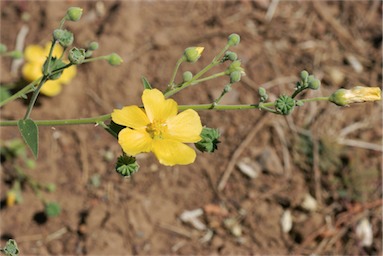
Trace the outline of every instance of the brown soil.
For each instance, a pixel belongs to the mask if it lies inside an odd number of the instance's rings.
[[[23,170],[39,182],[54,182],[58,188],[55,193],[43,193],[46,200],[59,202],[63,211],[58,217],[41,220],[43,206],[29,186],[23,188],[23,203],[10,207],[1,206],[1,246],[9,238],[15,238],[23,255],[113,255],[206,254],[235,255],[262,254],[382,254],[381,150],[370,146],[382,144],[381,103],[369,103],[343,108],[323,103],[305,104],[288,117],[277,116],[258,111],[200,111],[203,124],[220,129],[222,136],[218,151],[213,154],[199,153],[195,163],[187,166],[164,167],[150,154],[139,156],[140,171],[127,180],[114,171],[115,158],[122,152],[115,139],[98,126],[40,127],[40,151],[36,168]],[[231,105],[258,102],[257,88],[261,85],[268,88],[271,97],[291,92],[300,70],[307,69],[322,80],[321,90],[306,93],[307,97],[327,95],[339,87],[350,88],[357,85],[376,86],[381,84],[382,4],[378,1],[340,1],[330,2],[280,1],[272,14],[272,1],[264,0],[255,2],[243,1],[68,1],[47,2],[19,1],[1,1],[1,42],[12,49],[22,25],[30,28],[24,44],[45,44],[68,6],[81,6],[85,11],[80,22],[68,24],[75,35],[75,44],[81,48],[94,39],[101,44],[96,56],[117,52],[126,60],[120,67],[112,67],[103,61],[79,66],[77,78],[55,98],[41,97],[32,114],[33,119],[51,119],[89,117],[108,113],[124,105],[139,104],[142,91],[141,76],[145,75],[154,86],[162,90],[166,86],[176,61],[186,47],[200,45],[206,48],[198,63],[181,67],[195,72],[207,64],[224,45],[228,35],[235,32],[241,35],[241,43],[233,49],[241,59],[247,75],[224,100]],[[219,94],[227,80],[221,79],[187,89],[174,97],[180,104],[209,103]],[[354,231],[364,216],[371,222],[374,238],[371,246],[363,246]],[[1,108],[1,119],[20,119],[26,111],[25,101],[18,100]],[[199,219],[207,228],[203,231],[179,219],[184,211],[204,209]],[[11,59],[1,58],[1,80],[3,84],[18,81],[19,75],[10,74]],[[14,166],[5,162],[2,169],[1,199],[10,188],[10,173],[14,172]],[[236,163],[248,161],[260,171],[258,177],[251,179],[239,171]],[[286,210],[292,213],[293,227],[289,233],[281,232],[281,217]],[[315,212],[303,210],[301,203],[306,194],[311,194],[319,204]],[[14,127],[1,127],[1,143],[20,136]],[[217,189],[224,175],[231,171],[223,190]],[[98,175],[101,183],[96,187],[89,181]],[[364,68],[360,72],[352,63],[352,57]],[[27,22],[21,18],[26,13],[31,16]],[[112,160],[106,160],[105,154],[112,154]],[[340,73],[344,79],[336,79]]]

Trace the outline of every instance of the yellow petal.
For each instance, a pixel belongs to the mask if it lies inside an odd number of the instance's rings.
[[[133,130],[129,128],[126,128],[121,130],[118,136],[118,141],[121,146],[123,150],[126,154],[134,156],[140,153],[145,152],[150,152],[152,147],[152,140],[151,138],[146,132]]]
[[[189,109],[182,112],[175,116],[168,119],[166,123],[167,123],[168,131],[165,137],[169,138],[180,141],[180,142],[191,143],[197,142],[201,140],[200,134],[202,130],[202,126],[200,118],[197,112],[191,109]]]
[[[22,69],[22,74],[24,79],[27,81],[31,82],[42,76],[42,66],[35,63],[25,63]]]
[[[37,62],[43,64],[47,56],[44,52],[44,50],[41,46],[37,45],[30,45],[25,48],[24,55],[25,60],[29,62]]]
[[[76,66],[70,66],[70,67],[64,70],[62,74],[58,80],[60,83],[65,84],[69,83],[76,74]]]
[[[63,52],[63,48],[60,44],[56,43],[58,44],[55,44],[52,54],[52,57],[60,58]],[[46,43],[44,50],[44,56],[47,57],[48,57],[50,49],[52,43],[51,42],[47,42],[49,43]]]
[[[175,141],[171,140],[153,140],[153,146],[152,150],[161,164],[169,166],[172,166],[177,164],[181,165],[185,165],[193,163],[196,157],[196,152],[190,147],[180,142]]]
[[[58,95],[61,92],[62,88],[61,84],[56,80],[49,80],[51,81],[47,81],[41,88],[40,92],[45,95],[51,97]]]
[[[121,109],[122,110],[115,109],[111,115],[113,122],[117,123],[118,124],[132,128],[137,129],[144,127],[150,123],[150,122],[146,115],[144,111],[137,106],[128,106]]]
[[[151,123],[155,120],[160,121],[164,121],[168,118],[177,115],[178,109],[178,105],[174,100],[170,99],[166,100],[163,94],[159,90],[155,89],[150,90],[146,89],[143,93],[142,99],[144,106],[145,110]]]

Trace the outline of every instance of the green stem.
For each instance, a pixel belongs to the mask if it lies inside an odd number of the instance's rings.
[[[97,122],[97,126],[98,125],[104,128],[107,132],[113,136],[113,137],[118,138],[118,135],[108,126],[102,121],[98,121],[100,122]]]
[[[43,71],[43,75],[48,76],[50,73],[50,64],[52,57],[53,50],[55,46],[56,42],[56,41],[54,38],[52,41],[52,45],[51,45],[49,53],[47,59],[47,64],[43,66],[45,67]]]
[[[185,61],[185,57],[184,56],[180,58],[177,62],[174,70],[170,81],[168,85],[168,90],[172,90],[174,87],[174,81],[179,68],[181,64]]]
[[[108,60],[109,56],[107,54],[106,56],[102,56],[90,58],[85,59],[82,63],[86,63],[99,60]]]
[[[227,44],[219,54],[215,56],[211,63],[209,64],[194,76],[193,77],[190,81],[186,82],[179,87],[173,89],[164,93],[165,97],[167,98],[188,87],[191,85],[194,85],[198,79],[199,78],[212,68],[220,64],[220,60],[221,60],[224,54],[228,49],[230,46],[228,45]]]
[[[98,116],[97,117],[85,118],[72,119],[54,120],[34,120],[35,124],[39,126],[52,126],[59,125],[57,126],[66,125],[71,125],[92,124],[97,124],[101,122],[105,121],[111,118],[111,117],[112,116],[109,114]],[[17,126],[17,120],[13,120],[11,121],[0,121],[0,126]]]
[[[210,76],[208,76],[204,78],[199,79],[194,81],[191,85],[194,85],[198,83],[206,81],[217,78],[218,77],[226,75],[226,73],[224,72],[219,72],[221,73],[217,73]]]
[[[103,126],[101,123],[111,118],[111,114],[107,114],[99,116],[88,118],[71,119],[57,120],[34,120],[35,124],[39,126],[49,126],[70,125],[93,124],[97,124]],[[238,105],[216,105],[213,110],[242,110],[259,109],[263,109],[267,110],[267,108],[275,106],[275,102],[269,102],[267,103],[262,103],[262,105],[256,104],[244,105],[246,104]],[[178,108],[179,111],[183,111],[188,109],[192,109],[197,111],[208,110],[212,110],[212,105],[210,102],[209,104],[193,105],[179,105]],[[17,126],[17,120],[13,120],[11,121],[0,121],[0,126]],[[328,97],[319,97],[310,99],[300,100],[303,102],[324,101],[328,101]]]
[[[40,77],[29,84],[14,94],[8,98],[0,102],[0,107],[8,103],[9,102],[14,100],[34,90],[35,85],[41,81],[42,77]]]
[[[62,29],[64,24],[67,19],[66,20],[66,16],[64,16],[61,20],[59,25],[59,29]]]
[[[330,97],[326,96],[328,97],[324,96],[325,97],[318,97],[306,99],[299,100],[303,102],[307,102],[322,101],[328,101]]]
[[[164,93],[164,96],[167,98],[188,87],[194,83],[195,81],[209,70],[218,64],[216,62],[212,62],[194,76],[193,77],[190,81],[186,82],[179,87],[175,88],[174,89]]]
[[[41,88],[48,79],[48,77],[47,76],[43,76],[38,86],[34,92],[31,99],[30,103],[29,103],[27,111],[24,117],[24,120],[29,118],[32,110],[37,99],[39,92]]]

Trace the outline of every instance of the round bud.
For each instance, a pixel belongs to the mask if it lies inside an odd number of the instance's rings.
[[[234,71],[230,73],[230,83],[232,84],[240,81],[241,79],[242,74],[241,71]]]
[[[266,89],[262,87],[261,86],[258,90],[260,96],[263,97],[267,95]]]
[[[53,35],[54,39],[58,41],[61,46],[65,48],[71,46],[74,40],[74,38],[73,33],[67,30],[59,29],[55,29],[53,33]]]
[[[88,49],[92,51],[97,50],[99,46],[100,45],[96,42],[91,42],[89,45]]]
[[[72,21],[77,21],[81,18],[83,10],[81,8],[77,7],[72,7],[68,8],[66,15],[66,19]]]
[[[268,98],[268,95],[265,88],[261,87],[258,89],[258,91],[260,98],[261,102],[265,102]]]
[[[228,38],[228,45],[233,46],[235,46],[239,44],[240,42],[240,37],[239,35],[234,33],[235,34],[231,34]]]
[[[92,56],[93,52],[92,50],[87,50],[85,53],[85,57],[88,58]]]
[[[236,60],[232,62],[227,69],[226,68],[225,74],[230,75],[232,72],[237,71],[241,71],[245,70],[241,67],[241,62],[238,60]]]
[[[118,54],[114,53],[113,53],[109,55],[108,58],[108,63],[113,66],[117,66],[121,64],[123,61],[123,60]]]
[[[305,70],[304,70],[300,72],[300,77],[302,81],[306,81],[309,75],[309,73]]]
[[[183,73],[183,82],[187,82],[191,80],[193,77],[193,76],[192,72],[188,71],[187,71]]]
[[[319,89],[321,83],[319,79],[314,79],[314,80],[309,82],[308,84],[310,89],[316,90]]]
[[[69,51],[68,58],[71,63],[77,65],[82,63],[85,59],[85,57],[86,53],[84,49],[79,49],[75,47]]]
[[[236,53],[235,52],[227,51],[225,54],[224,58],[223,56],[223,61],[229,60],[232,61],[236,61],[237,59],[238,58]]]

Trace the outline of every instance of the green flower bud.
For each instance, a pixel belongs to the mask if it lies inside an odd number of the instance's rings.
[[[50,202],[45,204],[45,214],[49,217],[53,217],[58,216],[61,212],[61,208],[59,204],[54,202]]]
[[[234,33],[235,34],[231,34],[228,38],[228,45],[231,46],[235,46],[239,44],[240,42],[240,37],[239,35]]]
[[[85,61],[86,54],[85,49],[79,49],[75,47],[69,51],[68,58],[71,63],[77,65],[83,63],[84,59]]]
[[[221,142],[219,140],[220,134],[218,130],[218,129],[203,127],[203,129],[200,135],[202,139],[199,142],[195,143],[196,148],[202,152],[209,152],[209,153],[213,152],[217,149],[217,145]]]
[[[100,45],[96,42],[91,42],[89,45],[88,49],[92,51],[97,50],[99,46]]]
[[[55,70],[59,69],[67,65],[61,60],[54,57],[52,57],[50,63],[49,62],[50,66],[48,70],[47,64],[48,63],[47,60],[45,62],[43,66],[43,70],[47,70],[51,71],[51,72]],[[50,80],[54,80],[59,79],[63,71],[62,69],[61,71],[51,75],[49,77]]]
[[[138,171],[139,167],[138,163],[136,162],[136,158],[132,156],[129,156],[124,153],[117,159],[117,162],[115,168],[115,169],[120,175],[125,176],[130,176],[134,173]]]
[[[241,61],[237,60],[235,61],[233,61],[225,71],[225,74],[230,75],[232,72],[237,71],[244,71],[244,70],[241,66]]]
[[[3,53],[4,53],[8,50],[7,49],[6,45],[2,44],[0,44],[0,54]]]
[[[307,81],[309,74],[306,70],[304,70],[300,72],[300,76],[301,80],[305,82],[306,81]]]
[[[76,21],[80,20],[81,17],[83,12],[83,9],[78,7],[71,7],[69,8],[68,9],[66,15],[66,19],[72,21]]]
[[[296,104],[296,101],[292,98],[289,96],[282,95],[276,100],[275,107],[278,113],[282,114],[283,115],[287,115],[291,113],[293,111]]]
[[[93,55],[93,51],[91,50],[86,50],[85,54],[85,58],[88,58],[92,56]]]
[[[237,59],[238,58],[236,53],[235,52],[227,51],[226,50],[224,57],[222,58],[222,62],[224,62],[228,60],[231,61],[236,61]]]
[[[227,84],[224,88],[223,93],[225,94],[231,91],[232,87],[231,88],[231,84]]]
[[[188,71],[187,71],[183,73],[183,82],[187,82],[191,80],[193,77],[193,76],[192,72]]]
[[[315,79],[309,82],[308,83],[309,88],[315,90],[319,89],[321,83],[319,79]]]
[[[312,82],[316,79],[313,75],[309,75],[307,79],[307,83],[311,83]]]
[[[123,61],[123,60],[118,54],[114,53],[113,53],[108,56],[108,60],[109,64],[113,66],[117,66],[121,64]]]
[[[230,83],[232,84],[240,81],[241,80],[242,72],[243,71],[234,71],[230,73]]]
[[[261,102],[265,102],[268,98],[268,95],[265,88],[261,87],[258,89],[259,97],[260,95],[260,100]]]
[[[53,35],[54,39],[58,41],[62,47],[66,48],[67,47],[71,46],[74,40],[74,38],[73,33],[67,30],[59,29],[55,29],[53,33]]]
[[[190,48],[186,48],[183,55],[184,59],[188,62],[194,63],[195,62],[200,58],[202,53],[204,49],[204,47],[188,47]]]

